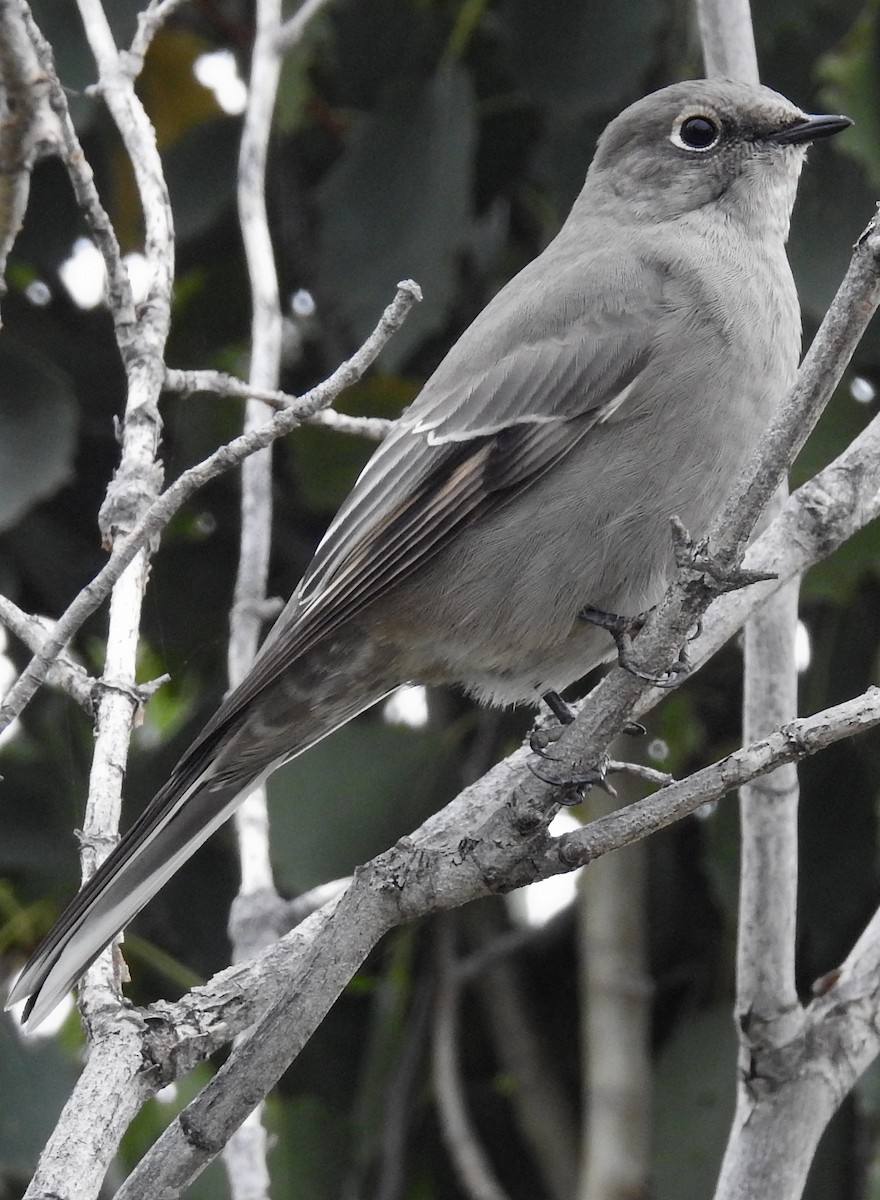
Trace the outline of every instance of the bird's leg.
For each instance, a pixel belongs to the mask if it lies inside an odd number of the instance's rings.
[[[635,663],[632,654],[632,640],[645,624],[651,610],[631,617],[606,612],[587,605],[578,612],[579,618],[606,630],[613,637],[618,653],[618,664],[634,676],[659,688],[669,689],[678,685],[691,671],[686,647],[682,648],[679,658],[663,675],[657,676],[644,671]]]
[[[547,691],[542,698],[558,721],[560,725],[550,728],[543,727],[538,718],[529,736],[529,745],[531,750],[540,757],[546,759],[550,759],[554,757],[547,753],[547,747],[559,737],[563,727],[572,723],[575,718],[570,708],[558,693],[554,691]]]
[[[567,725],[573,723],[575,718],[571,709],[558,693],[554,691],[549,691],[542,696],[544,701],[548,706],[553,714],[562,725]]]

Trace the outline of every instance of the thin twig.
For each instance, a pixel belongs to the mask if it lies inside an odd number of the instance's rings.
[[[42,70],[20,6],[15,0],[4,0],[0,5],[0,299],[6,293],[4,278],[9,254],[23,222],[28,202],[31,172],[38,157],[59,147],[61,135],[57,120],[49,102],[49,83]]]
[[[94,691],[98,682],[67,653],[61,653],[47,675],[47,682],[70,695],[90,716],[94,716]],[[27,614],[5,596],[0,596],[0,621],[33,652],[38,651],[52,627],[52,622]]]
[[[146,228],[145,256],[151,273],[148,294],[135,325],[130,287],[113,230],[97,198],[91,173],[76,139],[48,47],[28,14],[28,29],[50,82],[51,99],[61,120],[66,160],[78,199],[108,264],[109,295],[117,341],[128,379],[120,465],[108,489],[99,517],[106,541],[124,540],[160,488],[162,471],[156,460],[159,430],[158,399],[164,372],[163,354],[169,326],[174,249],[169,200],[152,128],[130,79],[123,73],[107,19],[99,0],[78,0],[86,36],[98,66],[100,89],[133,165]],[[119,1013],[118,968],[111,950],[104,952],[87,972],[79,992],[79,1006],[94,1035],[91,1060],[48,1141],[26,1196],[57,1194],[94,1195],[122,1135],[142,1102],[147,1089],[131,1073],[140,1061],[141,1030],[136,1019],[117,1020],[110,1038],[101,1033]],[[95,744],[81,844],[84,877],[89,877],[110,850],[117,834],[130,735],[140,699],[134,683],[141,607],[148,574],[148,554],[143,543],[112,582],[105,661],[98,701]]]
[[[114,323],[114,330],[124,361],[129,361],[137,351],[137,321],[129,276],[123,261],[117,237],[109,217],[100,200],[93,174],[75,130],[69,111],[66,93],[57,75],[52,49],[35,23],[27,5],[21,3],[22,14],[42,70],[48,82],[50,102],[59,122],[62,143],[61,157],[72,184],[77,205],[104,261],[107,274],[108,307]]]
[[[706,76],[734,79],[755,85],[760,83],[757,55],[749,4],[749,0],[697,0],[696,4]]]
[[[285,410],[259,429],[241,435],[180,476],[150,507],[127,538],[117,541],[106,565],[75,599],[58,621],[54,632],[25,670],[0,707],[0,731],[23,710],[45,678],[51,664],[84,622],[101,604],[116,581],[141,548],[159,534],[187,499],[213,478],[239,465],[245,458],[290,432],[316,411],[329,404],[346,388],[359,380],[403,321],[412,307],[421,297],[420,289],[411,281],[402,281],[394,300],[386,309],[376,328],[364,344],[326,380],[305,394],[295,407]]]
[[[290,51],[301,39],[308,24],[319,11],[326,6],[329,0],[303,0],[295,14],[279,28],[276,38],[276,50],[282,55]]]
[[[467,1112],[459,1060],[459,1036],[458,1027],[459,989],[456,982],[454,955],[453,926],[449,920],[438,922],[437,947],[437,986],[434,1010],[432,1072],[435,1094],[443,1139],[450,1154],[462,1189],[471,1200],[507,1200],[507,1194],[498,1181],[485,1152],[477,1137]]]
[[[741,786],[765,775],[780,765],[797,762],[843,739],[880,726],[880,688],[872,687],[860,696],[825,710],[813,716],[794,720],[765,738],[759,739],[710,766],[604,818],[558,839],[557,849],[568,866],[585,865],[597,854],[629,844],[663,828]]]
[[[281,17],[281,0],[256,0],[256,34],[251,59],[249,87],[237,172],[237,200],[252,302],[250,381],[255,387],[277,388],[283,332],[278,280],[265,200],[266,168],[273,112],[282,63],[274,43]],[[262,625],[260,611],[265,604],[272,530],[272,452],[271,445],[243,461],[241,476],[241,525],[238,568],[235,583],[227,661],[230,688],[236,687],[245,677],[256,655]],[[275,918],[281,903],[275,887],[270,854],[269,817],[265,784],[247,794],[234,817],[240,868],[240,883],[234,906],[235,920],[230,920],[233,962],[251,957],[276,937]],[[266,1159],[267,1143],[260,1105],[230,1138],[223,1155],[233,1200],[268,1200],[270,1181]],[[260,427],[272,411],[258,399],[247,400],[244,425],[245,434]]]
[[[372,1200],[403,1200],[407,1134],[415,1123],[416,1101],[421,1081],[419,1073],[426,1047],[433,1004],[432,988],[428,980],[422,979],[418,983],[415,996],[409,1007],[403,1044],[390,1076],[385,1093],[377,1158],[376,1181]]]
[[[716,561],[721,565],[737,563],[760,515],[784,477],[838,383],[859,340],[880,301],[880,235],[872,224],[856,245],[849,268],[793,384],[746,469],[742,473],[720,515],[713,521],[706,540]],[[553,748],[576,776],[583,767],[596,767],[618,730],[638,712],[650,688],[619,667],[611,670],[596,688],[574,724],[567,726]],[[638,635],[639,663],[652,674],[665,670],[713,599],[713,591],[706,577],[686,566]],[[536,779],[527,788],[539,808],[541,786]]]
[[[691,646],[691,663],[697,670],[735,633],[743,626],[750,612],[789,580],[826,558],[848,539],[880,515],[880,416],[876,416],[841,455],[793,494],[773,522],[748,548],[744,561],[745,569],[775,574],[775,580],[753,584],[749,588],[720,597],[709,609],[699,638]],[[650,697],[636,706],[636,713],[648,710]]]
[[[563,1074],[554,1060],[553,1045],[530,1006],[517,964],[508,954],[491,955],[490,946],[499,933],[488,918],[480,919],[479,909],[469,914],[483,937],[484,963],[486,970],[462,972],[460,962],[456,964],[455,977],[460,989],[466,975],[473,980],[473,988],[479,995],[484,1012],[483,1028],[493,1046],[500,1071],[512,1081],[509,1103],[524,1142],[538,1170],[541,1183],[537,1191],[551,1200],[573,1200],[577,1168],[578,1125],[573,1100],[563,1082]],[[502,944],[506,943],[505,934],[501,933]]]
[[[622,1196],[648,1196],[652,1169],[653,1117],[651,1052],[652,988],[648,967],[646,886],[648,848],[643,842],[602,858],[578,879],[577,928],[580,1027],[583,1050],[582,1142],[577,1200],[617,1200]],[[607,814],[616,802],[597,789],[585,799],[587,820]],[[634,783],[623,780],[624,796],[633,795]]]
[[[136,78],[141,72],[146,54],[153,39],[164,24],[177,8],[181,7],[185,0],[150,0],[150,4],[137,16],[137,30],[127,53],[128,69],[132,79]]]
[[[260,388],[221,371],[167,369],[164,390],[183,395],[206,393],[227,397],[258,400],[273,408],[284,409],[299,403],[301,397],[276,389]],[[304,419],[303,423],[325,425],[338,431],[362,436],[371,440],[381,441],[395,424],[391,419],[356,417],[328,408],[319,411]]]

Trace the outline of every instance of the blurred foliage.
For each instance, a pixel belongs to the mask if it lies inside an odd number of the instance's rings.
[[[554,235],[579,188],[598,132],[620,108],[650,89],[699,72],[698,43],[686,0],[330,0],[284,67],[270,159],[269,201],[284,295],[307,291],[315,302],[288,312],[283,386],[298,392],[326,376],[372,325],[400,277],[416,277],[427,297],[369,379],[341,399],[345,411],[394,416],[489,297]],[[28,611],[57,615],[103,563],[95,515],[118,457],[113,424],[123,408],[124,382],[106,310],[77,307],[59,273],[83,227],[62,167],[49,160],[35,170],[30,207],[10,265],[0,349],[0,589]],[[463,1197],[441,1140],[427,1065],[433,931],[430,921],[386,939],[285,1078],[268,1108],[277,1195],[453,1200]],[[734,1045],[730,1015],[736,911],[737,818],[731,799],[706,818],[685,822],[649,842],[647,931],[655,1000],[657,1197],[706,1196],[716,1172],[733,1091]],[[245,72],[254,17],[248,0],[203,0],[182,7],[153,44],[139,87],[158,129],[180,239],[170,366],[244,369],[249,331],[248,293],[234,206],[239,124],[191,74],[201,53],[225,49]],[[458,696],[432,695],[426,729],[389,727],[378,712],[365,716],[277,775],[272,786],[277,877],[290,892],[344,873],[410,829],[522,736],[527,714],[479,715]],[[811,335],[873,210],[880,173],[877,0],[755,0],[763,78],[806,108],[850,111],[857,128],[812,152],[793,226],[791,251]],[[207,487],[170,526],[156,559],[144,619],[143,679],[170,672],[138,735],[126,785],[129,821],[149,798],[223,691],[226,626],[236,557],[238,489],[229,477]],[[76,837],[92,748],[89,722],[61,696],[44,691],[2,751],[0,942],[11,970],[77,886]],[[866,737],[804,765],[803,852],[798,971],[803,990],[842,959],[880,897],[876,809],[880,776],[880,740]],[[214,838],[141,915],[128,946],[134,1000],[170,994],[227,963],[226,914],[236,881],[229,831]],[[803,608],[814,656],[803,678],[803,710],[813,711],[877,682],[880,632],[880,533],[869,528],[806,579]],[[372,449],[365,441],[308,428],[277,449],[273,593],[291,592],[327,522]],[[69,1043],[22,1045],[8,1024],[0,1030],[0,1195],[16,1195],[68,1090],[76,1062]],[[86,91],[95,74],[73,0],[38,0],[33,11],[53,45],[81,138],[125,250],[137,249],[142,229],[129,167],[100,100]],[[734,645],[649,718],[654,755],[680,775],[727,752],[739,739],[740,658]],[[545,1059],[576,1107],[579,1088],[573,917],[568,913],[512,950]],[[480,1006],[462,1008],[462,1064],[473,1121],[512,1200],[547,1191],[517,1124],[516,1088],[495,1059]],[[808,1193],[856,1200],[876,1178],[877,1076],[874,1071],[835,1121],[817,1157]],[[207,397],[165,398],[163,456],[169,479],[238,430],[240,405]],[[877,411],[877,400],[858,404],[844,385],[802,456],[795,477],[802,480],[832,458]],[[120,1178],[205,1076],[207,1066],[141,1114],[121,1149]],[[91,671],[101,668],[105,618],[99,614],[82,630],[74,649]],[[876,324],[855,356],[852,373],[880,384],[880,333]],[[139,1],[108,4],[118,39],[131,40]],[[188,1194],[225,1196],[223,1173],[217,1165]],[[490,926],[508,921],[499,899]]]

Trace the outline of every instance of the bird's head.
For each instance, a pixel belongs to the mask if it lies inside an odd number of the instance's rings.
[[[748,223],[780,223],[786,232],[806,148],[811,141],[842,131],[852,123],[846,116],[807,114],[772,89],[725,80],[692,80],[671,85],[636,102],[612,121],[601,136],[587,179],[587,190],[595,198],[621,203],[636,216],[666,220],[715,204],[732,218]]]

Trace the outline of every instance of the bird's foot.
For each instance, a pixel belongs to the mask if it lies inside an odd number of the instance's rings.
[[[678,659],[661,675],[652,674],[641,669],[634,660],[632,649],[633,638],[641,630],[652,610],[630,617],[603,611],[586,605],[578,614],[579,618],[606,630],[612,636],[617,649],[619,665],[637,678],[659,688],[668,689],[676,687],[690,672],[691,668],[686,647],[682,648]]]
[[[529,769],[536,778],[558,789],[559,795],[555,798],[562,806],[573,806],[581,802],[592,786],[600,786],[615,794],[606,780],[607,756],[596,766],[577,776],[550,774],[535,763],[528,763]],[[546,749],[560,737],[566,726],[572,724],[575,719],[574,713],[557,692],[550,691],[544,694],[543,699],[560,724],[552,726],[543,726],[537,722],[529,737],[530,749],[544,762],[559,761]]]
[[[598,786],[612,796],[616,796],[617,792],[607,779],[609,758],[604,754],[598,763],[573,776],[569,774],[562,776],[554,775],[546,772],[537,764],[529,762],[528,767],[532,774],[541,781],[557,789],[558,793],[553,799],[561,805],[568,807],[574,806],[582,802],[587,794],[594,786]],[[551,756],[544,754],[540,756],[546,760]]]

